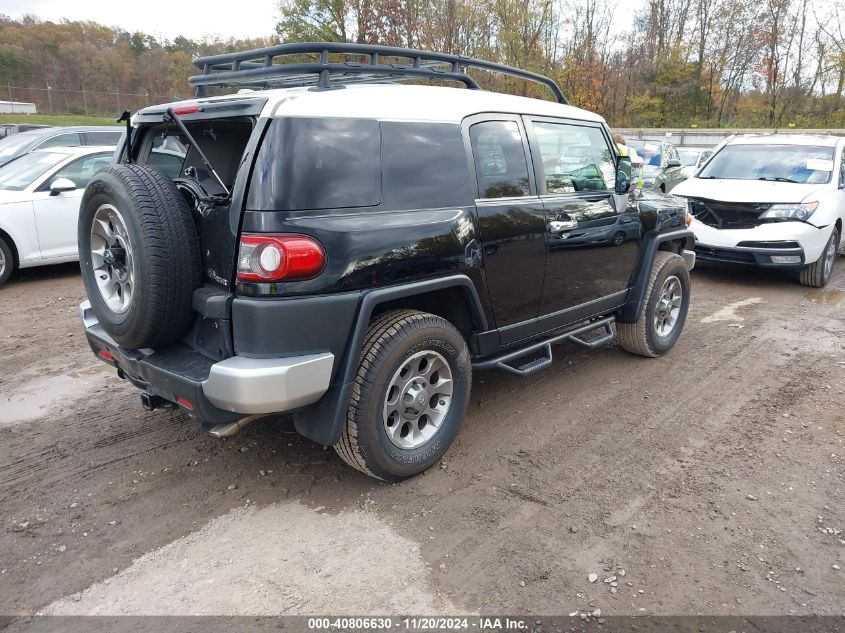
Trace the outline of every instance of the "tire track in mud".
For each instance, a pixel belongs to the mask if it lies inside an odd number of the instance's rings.
[[[515,596],[517,609],[541,613],[549,600],[564,594],[572,599],[566,606],[587,607],[591,597],[583,582],[588,569],[601,569],[601,559],[637,554],[632,550],[662,536],[645,525],[656,521],[664,495],[690,496],[691,473],[705,474],[715,446],[732,445],[745,431],[760,403],[790,392],[790,377],[783,369],[811,371],[819,357],[773,346],[771,339],[757,333],[779,326],[779,320],[750,314],[744,330],[692,322],[675,351],[663,359],[642,361],[611,350],[567,357],[575,366],[560,363],[521,395],[513,378],[495,379],[493,403],[474,410],[447,459],[448,470],[417,486],[426,524],[439,525],[437,540],[426,549],[426,558],[433,567],[461,560],[497,560],[502,573],[479,577],[476,566],[440,578],[446,595],[464,595],[464,608],[494,608]],[[448,515],[461,505],[479,511],[457,522]],[[494,467],[472,468],[478,455],[496,455]],[[514,593],[513,587],[527,579],[532,591]],[[622,612],[638,612],[630,602],[622,602]],[[766,372],[749,370],[764,365]],[[646,571],[640,578],[653,581]],[[425,530],[417,533],[424,543]],[[483,415],[490,408],[496,416]]]
[[[0,430],[0,442],[4,447],[0,457],[0,497],[35,484],[45,486],[70,478],[79,478],[112,464],[196,438],[196,427],[187,415],[169,412],[155,414],[139,415],[136,397],[122,396],[64,417],[56,416],[27,423],[27,429],[14,428]],[[49,427],[36,434],[31,433],[33,427]]]

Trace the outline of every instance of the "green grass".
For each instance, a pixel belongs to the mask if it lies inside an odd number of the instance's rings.
[[[98,125],[118,125],[115,121],[115,117],[104,117],[73,115],[60,115],[38,114],[33,115],[17,114],[0,114],[0,124],[13,123],[22,123],[43,124],[55,126]]]

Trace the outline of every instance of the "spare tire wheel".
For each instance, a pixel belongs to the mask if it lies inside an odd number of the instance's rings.
[[[111,164],[96,173],[87,186],[81,202],[78,229],[79,256],[85,289],[93,310],[104,329],[122,346],[128,348],[152,348],[174,342],[190,327],[192,320],[191,294],[201,281],[201,263],[198,237],[190,209],[173,181],[157,169],[138,165]]]

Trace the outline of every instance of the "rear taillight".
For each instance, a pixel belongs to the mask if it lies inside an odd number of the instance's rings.
[[[319,242],[306,236],[291,235],[246,234],[241,236],[237,270],[237,280],[242,281],[270,281],[303,279],[313,277],[323,270],[326,260],[325,251]]]

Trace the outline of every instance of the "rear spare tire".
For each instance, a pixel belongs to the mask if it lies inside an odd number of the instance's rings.
[[[198,239],[190,209],[172,180],[156,169],[138,165],[112,164],[99,171],[89,182],[81,202],[78,227],[79,258],[86,292],[94,312],[104,329],[122,346],[128,348],[152,348],[174,342],[188,329],[192,320],[191,294],[201,281],[201,265]]]

